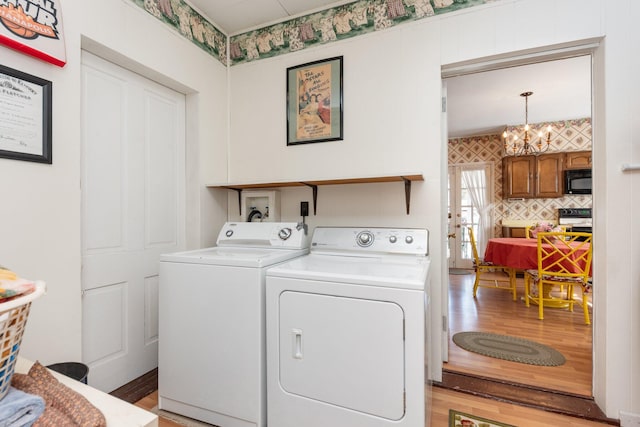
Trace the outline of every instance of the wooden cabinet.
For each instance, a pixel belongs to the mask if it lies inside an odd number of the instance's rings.
[[[588,169],[592,168],[592,151],[577,151],[573,152],[565,152],[565,169]]]
[[[503,190],[505,199],[512,198],[555,198],[563,196],[563,175],[564,153],[554,153],[535,156],[521,156],[507,157],[503,158]]]
[[[530,198],[534,197],[534,190],[535,156],[520,156],[518,157],[507,157],[503,158],[503,186],[504,198]]]
[[[536,174],[535,197],[544,198],[557,198],[563,196],[563,164],[564,156],[562,152],[555,154],[551,154],[541,155],[536,158]]]

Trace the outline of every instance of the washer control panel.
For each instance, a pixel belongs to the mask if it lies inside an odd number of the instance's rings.
[[[309,244],[309,237],[306,230],[296,223],[282,222],[227,222],[222,228],[218,236],[217,243],[218,246],[232,246],[263,247],[292,249],[298,249],[307,248]]]
[[[379,254],[405,254],[428,255],[428,230],[424,229],[402,228],[383,228],[379,227],[365,228],[343,227],[317,227],[314,231],[311,246],[311,252],[353,252]]]

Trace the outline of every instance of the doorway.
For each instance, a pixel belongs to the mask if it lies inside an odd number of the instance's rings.
[[[536,65],[554,63],[563,65],[562,61],[582,60],[579,73],[588,77],[586,88],[588,99],[579,103],[572,97],[573,103],[581,105],[582,110],[574,115],[565,109],[564,116],[544,117],[544,114],[557,110],[558,105],[549,106],[542,104],[535,107],[537,111],[532,119],[531,103],[529,107],[529,123],[575,119],[579,117],[591,118],[591,54],[582,50],[574,55],[556,59],[548,58],[526,62],[522,66],[506,68],[494,63],[493,68],[467,75],[463,73],[448,75],[443,71],[443,79],[447,89],[447,118],[449,137],[448,142],[450,182],[453,167],[470,159],[492,161],[496,169],[493,192],[496,196],[493,212],[495,217],[489,231],[496,237],[501,235],[501,221],[516,213],[524,215],[528,209],[534,210],[531,204],[518,200],[502,202],[501,159],[503,145],[501,134],[507,125],[525,124],[524,105],[510,105],[506,97],[518,98],[521,92],[532,90],[543,100],[543,94],[547,87],[559,93],[564,81],[579,80],[574,72],[563,75],[560,71],[554,74],[536,73]],[[472,321],[481,315],[481,302],[474,300],[471,295],[456,295],[464,301],[454,310],[456,296],[449,285],[449,331],[462,324],[466,329],[480,326]],[[499,116],[499,110],[492,109],[493,105],[489,100],[497,91],[488,84],[480,83],[485,79],[489,79],[495,74],[497,83],[504,86],[515,85],[508,74],[516,74],[529,70],[534,75],[522,85],[510,87],[510,93],[499,99],[505,109],[517,115],[511,119],[509,115]],[[531,322],[531,328],[512,328],[510,334],[536,340],[543,336],[550,323],[546,320]],[[593,330],[590,326],[581,331],[588,336],[589,348],[586,352],[590,367],[593,363],[591,346]],[[479,119],[483,108],[499,119],[491,123],[480,123]],[[542,206],[551,211],[565,206],[553,206],[554,199],[546,199],[536,205],[536,209]],[[515,322],[519,321],[525,308],[523,302],[519,301],[512,304],[520,305],[513,314]],[[456,281],[464,289],[470,285],[462,283],[470,277],[452,276],[450,282]],[[449,357],[444,369],[449,371],[456,362],[456,357]],[[556,201],[562,203],[580,204],[582,200],[565,198]],[[490,371],[479,367],[475,374],[482,376],[492,375]],[[546,87],[538,90],[534,85],[538,78],[542,78]],[[534,366],[520,365],[522,370],[537,370]],[[588,381],[592,384],[592,368],[588,368]],[[453,110],[462,111],[463,116],[452,114]],[[455,344],[450,344],[449,355],[454,351]],[[456,219],[452,210],[449,224]],[[463,95],[457,98],[451,95],[457,92]],[[464,104],[460,109],[456,109],[456,103]],[[449,182],[450,198],[453,185]],[[448,239],[454,253],[452,239]],[[455,267],[460,261],[454,257]],[[467,150],[475,144],[475,150]],[[456,200],[450,200],[450,204],[456,204]],[[591,396],[592,390],[591,384],[588,388]],[[457,234],[457,229],[448,232]],[[454,246],[465,244],[461,241]],[[449,267],[453,266],[449,258]],[[486,292],[487,297],[494,297]],[[572,85],[575,81],[566,84]]]

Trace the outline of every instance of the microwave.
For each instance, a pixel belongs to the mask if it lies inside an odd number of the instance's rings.
[[[565,170],[565,194],[592,194],[592,169],[577,169],[575,170]]]

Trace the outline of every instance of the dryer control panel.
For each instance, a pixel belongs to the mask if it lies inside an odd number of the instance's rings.
[[[345,252],[356,252],[361,256],[368,253],[373,255],[396,254],[424,256],[428,255],[428,230],[424,229],[402,228],[392,228],[372,227],[368,228],[348,227],[317,227],[314,232],[311,244],[311,252],[334,252],[338,253]]]

